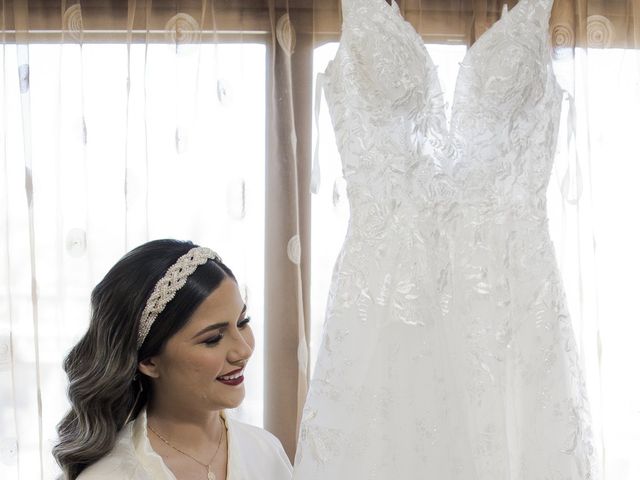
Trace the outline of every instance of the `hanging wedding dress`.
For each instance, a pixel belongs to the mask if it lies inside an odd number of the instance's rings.
[[[522,0],[474,43],[460,65],[449,126],[437,73],[419,35],[402,17],[398,7],[381,0],[343,0],[343,32],[338,52],[324,74],[324,88],[341,155],[351,209],[348,232],[333,273],[322,343],[304,411],[294,471],[295,480],[588,480],[596,478],[587,402],[570,319],[548,230],[545,199],[557,140],[562,94],[552,71],[548,24],[553,0]]]

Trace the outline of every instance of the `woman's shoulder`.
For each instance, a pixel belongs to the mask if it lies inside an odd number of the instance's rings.
[[[109,454],[103,457],[83,470],[76,480],[105,480],[109,479],[138,480],[146,479],[144,472],[139,467],[137,464],[127,462],[122,458]]]
[[[228,419],[229,428],[234,446],[234,453],[242,457],[246,457],[242,463],[245,470],[256,470],[249,474],[247,478],[262,478],[282,480],[291,478],[292,470],[291,463],[278,438],[265,429],[236,420]],[[260,476],[253,475],[260,474]]]
[[[245,440],[249,439],[255,442],[282,448],[282,446],[278,438],[270,432],[262,428],[233,419],[226,419],[233,433],[240,436]]]
[[[110,479],[137,480],[141,480],[149,478],[141,468],[138,462],[132,457],[115,454],[111,452],[84,469],[76,480],[105,480]]]
[[[114,447],[105,455],[82,471],[76,480],[105,480],[109,479],[136,480],[152,480],[141,466],[136,456],[129,428],[125,427],[119,434]]]

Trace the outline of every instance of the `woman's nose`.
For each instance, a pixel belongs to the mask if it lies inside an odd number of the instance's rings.
[[[240,331],[237,334],[233,336],[233,343],[230,349],[229,354],[229,362],[236,362],[249,359],[253,352],[253,343],[250,338],[246,338]]]

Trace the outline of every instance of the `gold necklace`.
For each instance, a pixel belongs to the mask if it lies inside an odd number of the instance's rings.
[[[207,471],[207,480],[216,480],[216,476],[212,469],[212,464],[217,455],[221,445],[222,436],[223,432],[226,428],[225,424],[220,415],[219,417],[220,421],[222,422],[222,426],[218,443],[216,450],[209,464],[205,464],[201,462],[189,454],[181,450],[173,445],[166,439],[156,431],[148,424],[148,428],[160,439],[167,445],[173,449],[186,456],[205,468]]]

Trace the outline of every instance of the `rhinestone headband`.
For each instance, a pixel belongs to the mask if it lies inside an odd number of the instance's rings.
[[[196,270],[198,266],[204,264],[210,259],[221,261],[217,253],[206,247],[194,247],[176,261],[156,284],[152,293],[147,301],[146,305],[141,317],[138,330],[137,348],[140,349],[154,322],[158,316],[164,309],[167,304],[173,299],[177,291],[181,289],[185,284],[189,276]]]

